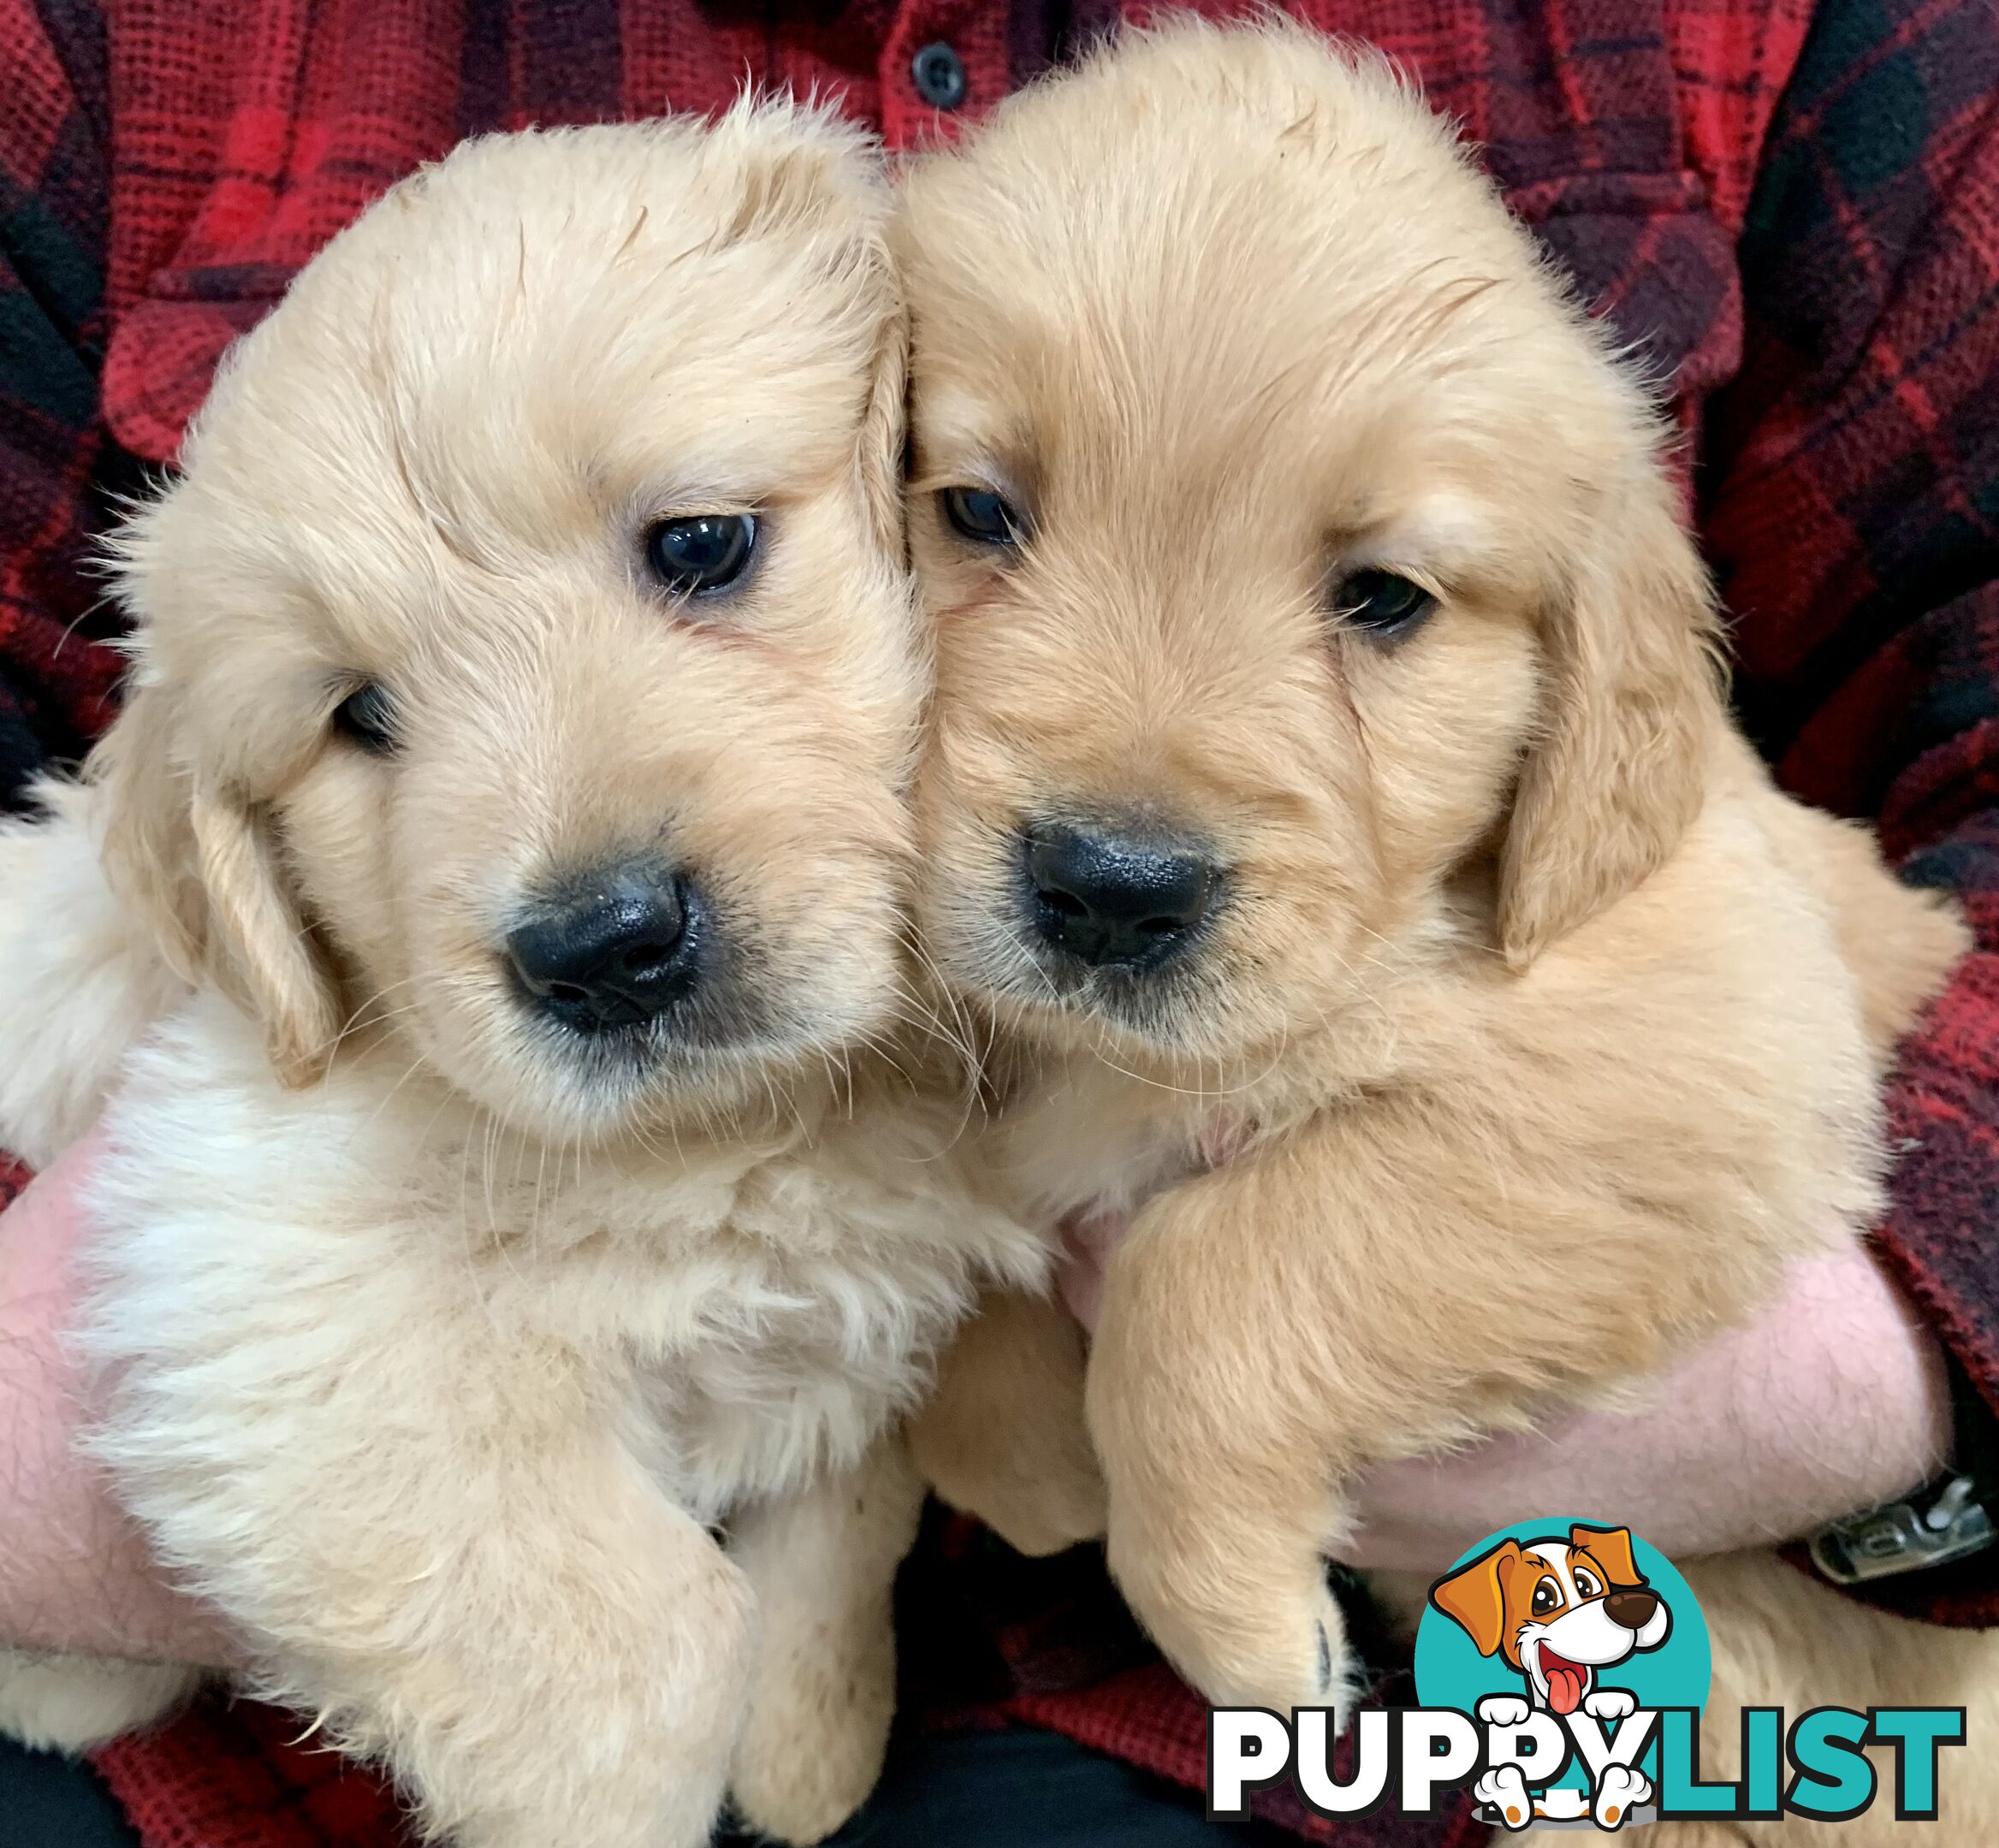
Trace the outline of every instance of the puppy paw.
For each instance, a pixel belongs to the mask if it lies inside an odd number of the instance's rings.
[[[143,1730],[160,1721],[193,1695],[202,1679],[198,1670],[177,1665],[142,1663],[84,1656],[0,1651],[0,1732],[31,1748],[77,1755],[126,1733]]]
[[[1507,1765],[1486,1772],[1472,1786],[1475,1801],[1491,1807],[1504,1827],[1512,1833],[1524,1830],[1534,1821],[1534,1806],[1526,1787],[1523,1775],[1518,1765]]]
[[[1080,1331],[1059,1304],[1032,1297],[990,1295],[940,1363],[935,1390],[907,1428],[907,1442],[915,1467],[944,1502],[981,1519],[1014,1549],[1028,1556],[1048,1555],[1102,1536],[1106,1524],[1106,1488],[1086,1429],[1083,1407],[1084,1351]]]
[[[1589,1716],[1606,1723],[1614,1723],[1621,1721],[1636,1709],[1636,1697],[1628,1691],[1614,1688],[1601,1688],[1591,1693],[1582,1702],[1582,1710]]]
[[[887,1732],[861,1716],[852,1727],[826,1724],[816,1736],[774,1739],[747,1736],[739,1747],[733,1767],[731,1800],[737,1815],[753,1834],[796,1848],[808,1848],[837,1832],[863,1804],[879,1778]]]
[[[1347,1644],[1344,1616],[1329,1596],[1326,1601],[1332,1620],[1322,1614],[1314,1624],[1316,1703],[1332,1709],[1332,1732],[1336,1738],[1345,1732],[1361,1694],[1362,1672],[1360,1658]]]
[[[999,1485],[974,1512],[1012,1549],[1028,1557],[1049,1556],[1101,1536],[1105,1527],[1105,1496],[1100,1475],[1080,1471],[1029,1484]]]
[[[1263,1627],[1261,1637],[1242,1632],[1237,1647],[1225,1650],[1215,1671],[1220,1686],[1236,1691],[1235,1704],[1263,1706],[1284,1714],[1303,1707],[1330,1709],[1333,1735],[1344,1733],[1360,1697],[1361,1664],[1349,1645],[1344,1616],[1330,1593],[1321,1592],[1293,1612],[1276,1614],[1280,1620]],[[1260,1655],[1249,1653],[1260,1645]]]
[[[1361,1667],[1348,1644],[1346,1627],[1339,1606],[1315,1573],[1314,1584],[1287,1596],[1251,1580],[1239,1607],[1225,1611],[1207,1600],[1200,1608],[1163,1594],[1158,1587],[1125,1588],[1135,1611],[1178,1673],[1212,1704],[1228,1707],[1258,1706],[1286,1715],[1303,1707],[1331,1709],[1334,1734],[1344,1732],[1359,1697]]]
[[[895,1677],[893,1634],[886,1611],[878,1634],[867,1633],[863,1626],[833,1626],[764,1662],[731,1764],[731,1798],[739,1816],[756,1834],[798,1848],[818,1842],[839,1829],[868,1798],[880,1774],[894,1711]]]
[[[1489,1726],[1504,1727],[1524,1724],[1529,1716],[1530,1704],[1525,1697],[1510,1695],[1486,1696],[1479,1702],[1476,1711],[1480,1720]]]
[[[1602,1773],[1594,1793],[1592,1811],[1596,1824],[1605,1830],[1622,1827],[1635,1807],[1651,1799],[1652,1787],[1644,1774],[1624,1766],[1611,1765]]]

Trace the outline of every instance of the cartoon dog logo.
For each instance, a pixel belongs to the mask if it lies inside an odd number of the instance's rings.
[[[1636,1567],[1629,1531],[1575,1525],[1565,1537],[1504,1541],[1432,1586],[1430,1603],[1462,1628],[1483,1656],[1497,1656],[1523,1679],[1526,1698],[1496,1695],[1480,1702],[1479,1718],[1498,1727],[1524,1723],[1532,1708],[1563,1718],[1579,1710],[1607,1726],[1619,1722],[1639,1705],[1634,1692],[1599,1685],[1599,1673],[1661,1645],[1671,1632],[1671,1610]],[[1474,1791],[1510,1828],[1523,1828],[1534,1820],[1591,1820],[1614,1829],[1652,1794],[1649,1780],[1634,1768],[1606,1767],[1593,1793],[1556,1789],[1530,1800],[1519,1768],[1505,1765],[1480,1777]]]

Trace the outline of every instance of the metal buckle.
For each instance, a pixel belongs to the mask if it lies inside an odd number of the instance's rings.
[[[1810,1553],[1819,1573],[1836,1584],[1851,1585],[1946,1564],[1980,1552],[1999,1539],[1990,1512],[1977,1498],[1975,1484],[1970,1477],[1960,1476],[1949,1479],[1937,1490],[1832,1524],[1811,1538]]]

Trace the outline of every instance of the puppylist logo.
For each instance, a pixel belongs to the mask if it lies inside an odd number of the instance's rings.
[[[1742,1709],[1737,1780],[1703,1780],[1699,1720],[1707,1701],[1712,1660],[1705,1621],[1689,1587],[1664,1556],[1626,1529],[1575,1520],[1528,1522],[1492,1536],[1433,1584],[1415,1645],[1418,1707],[1360,1712],[1336,1772],[1328,1711],[1301,1709],[1290,1721],[1263,1709],[1217,1709],[1210,1715],[1207,1788],[1212,1817],[1244,1818],[1251,1792],[1289,1776],[1308,1806],[1327,1817],[1361,1815],[1387,1807],[1404,1815],[1433,1815],[1450,1791],[1468,1786],[1482,1820],[1505,1828],[1617,1830],[1659,1820],[1850,1820],[1889,1800],[1899,1821],[1935,1821],[1942,1749],[1966,1741],[1962,1708],[1817,1708],[1791,1717],[1776,1707]],[[1867,1755],[1870,1745],[1892,1752],[1892,1789]]]

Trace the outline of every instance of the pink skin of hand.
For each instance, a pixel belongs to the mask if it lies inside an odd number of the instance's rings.
[[[1938,1346],[1866,1252],[1856,1244],[1798,1265],[1782,1299],[1753,1324],[1726,1336],[1670,1373],[1633,1412],[1577,1413],[1529,1435],[1494,1436],[1451,1454],[1378,1467],[1354,1488],[1361,1523],[1343,1555],[1354,1566],[1439,1573],[1489,1531],[1521,1519],[1571,1513],[1628,1524],[1670,1555],[1691,1556],[1797,1537],[1848,1513],[1903,1493],[1936,1474],[1949,1448],[1949,1400]],[[0,1644],[227,1666],[236,1654],[218,1620],[163,1583],[139,1536],[70,1447],[87,1407],[61,1338],[76,1307],[80,1178],[103,1152],[93,1139],[69,1152],[0,1217]],[[1061,1280],[1065,1298],[1085,1326],[1093,1324],[1115,1225],[1077,1227]]]
[[[234,1656],[219,1621],[163,1582],[136,1528],[115,1507],[98,1477],[73,1455],[71,1441],[86,1410],[82,1384],[61,1338],[78,1299],[74,1259],[84,1231],[78,1204],[80,1178],[102,1152],[94,1138],[79,1144],[40,1176],[0,1217],[0,1644],[149,1660],[227,1666]]]
[[[1836,1519],[1904,1494],[1937,1474],[1948,1453],[1952,1419],[1940,1348],[1866,1250],[1856,1242],[1797,1265],[1781,1298],[1753,1324],[1727,1334],[1649,1388],[1631,1410],[1558,1416],[1532,1434],[1493,1436],[1450,1454],[1377,1466],[1350,1489],[1361,1523],[1340,1555],[1355,1567],[1440,1573],[1490,1532],[1520,1521],[1570,1514],[1627,1525],[1669,1555],[1690,1557],[1799,1538]],[[1073,1227],[1060,1281],[1065,1300],[1087,1329],[1094,1324],[1116,1226],[1091,1222]]]

